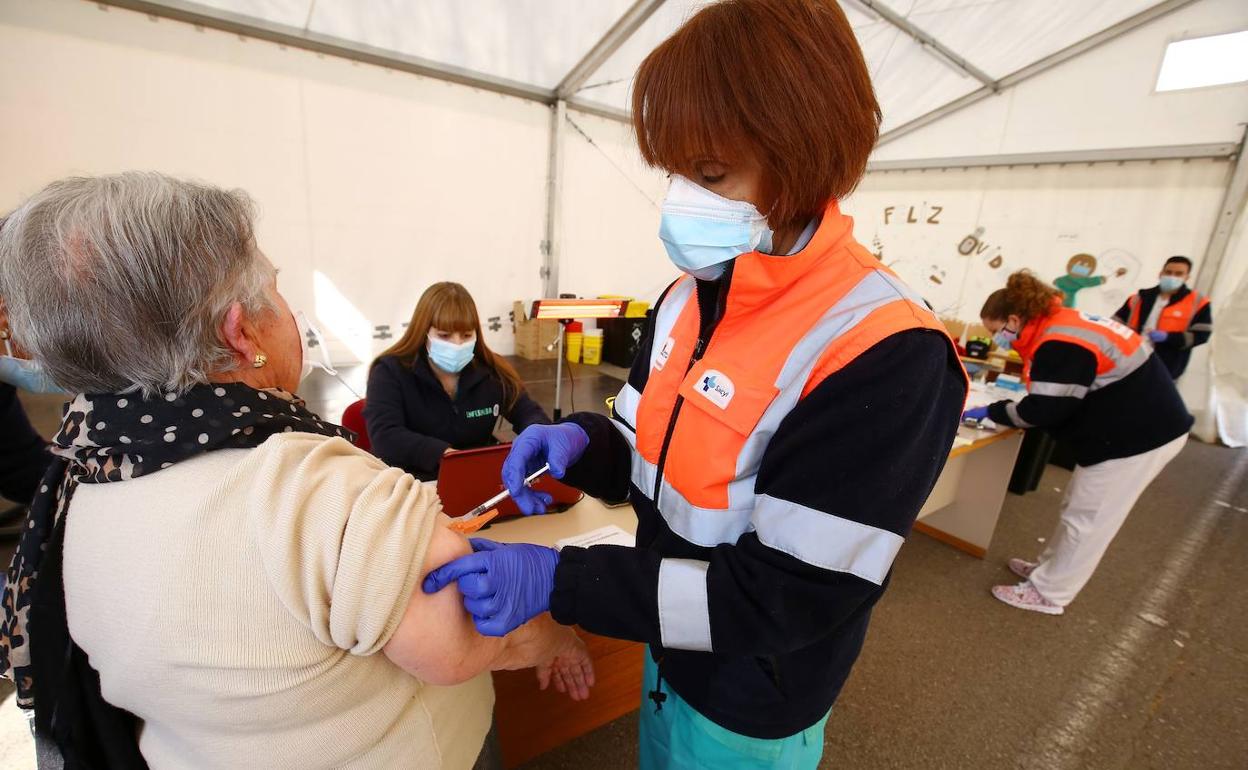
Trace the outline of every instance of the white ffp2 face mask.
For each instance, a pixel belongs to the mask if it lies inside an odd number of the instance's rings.
[[[332,366],[329,359],[327,347],[321,333],[312,323],[303,311],[295,311],[294,316],[300,337],[302,358],[300,382],[304,381],[316,367],[331,375],[337,375],[336,371]],[[313,341],[318,351],[318,355],[314,358],[311,351]]]
[[[661,208],[660,237],[672,262],[681,270],[702,280],[713,280],[722,274],[731,260],[760,248],[770,250],[773,234],[764,216],[749,202],[725,198],[679,175],[672,175],[669,190]]]

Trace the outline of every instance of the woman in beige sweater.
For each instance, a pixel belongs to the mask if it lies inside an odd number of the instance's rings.
[[[252,207],[245,195],[148,173],[55,182],[20,206],[0,229],[0,269],[11,325],[52,379],[75,395],[52,447],[57,458],[44,480],[8,575],[0,640],[0,663],[18,685],[19,705],[34,709],[37,735],[57,743],[68,767],[472,767],[490,729],[493,698],[489,670],[537,666],[542,685],[552,677],[575,698],[585,697],[592,678],[587,652],[572,632],[542,617],[502,639],[480,637],[453,591],[430,596],[413,589],[429,570],[471,549],[448,529],[433,488],[351,446],[344,430],[311,414],[294,394],[306,364],[298,322],[277,289],[276,272],[254,243]]]

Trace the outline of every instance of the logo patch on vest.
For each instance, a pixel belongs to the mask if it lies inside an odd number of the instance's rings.
[[[727,409],[735,393],[735,386],[731,379],[720,371],[708,369],[696,386],[696,391],[706,397],[709,401],[722,409]]]
[[[465,412],[465,417],[471,419],[485,417],[497,417],[500,413],[500,406],[496,403],[492,408],[488,407],[472,410]]]
[[[675,344],[674,338],[669,337],[661,348],[655,360],[654,367],[654,371],[662,371],[666,364],[671,354]]]

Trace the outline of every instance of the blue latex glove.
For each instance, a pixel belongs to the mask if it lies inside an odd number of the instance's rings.
[[[1168,338],[1168,333],[1163,331],[1154,330],[1147,332],[1148,339],[1154,343],[1159,343],[1164,341]]]
[[[962,418],[964,420],[981,420],[989,417],[989,410],[988,406],[981,406],[968,409],[963,413]]]
[[[457,559],[431,571],[424,580],[422,588],[425,593],[435,593],[456,580],[466,609],[473,617],[475,626],[481,635],[501,637],[549,609],[550,594],[553,590],[555,570],[559,559],[558,552],[551,548],[530,544],[505,544],[485,539],[469,539],[475,553]]]
[[[577,462],[588,446],[589,438],[584,429],[573,423],[564,423],[556,425],[534,425],[526,429],[517,437],[502,467],[502,480],[521,512],[528,516],[545,512],[553,500],[549,494],[532,490],[524,485],[524,479],[547,463],[551,466],[550,475],[557,480],[563,478],[568,467]]]

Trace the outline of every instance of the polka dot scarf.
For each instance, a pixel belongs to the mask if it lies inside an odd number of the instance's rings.
[[[238,383],[195,386],[187,392],[143,400],[135,395],[77,395],[66,407],[62,425],[52,444],[53,461],[35,498],[7,576],[3,597],[4,618],[0,627],[0,674],[15,681],[19,707],[36,709],[36,723],[51,726],[63,695],[81,682],[36,682],[37,678],[60,680],[73,676],[72,657],[79,654],[86,669],[85,656],[73,643],[66,628],[60,552],[68,508],[77,485],[123,481],[154,473],[179,462],[218,449],[255,447],[279,432],[301,432],[352,439],[353,435],[342,427],[324,421],[306,409],[302,401],[282,390],[258,390]],[[74,710],[78,720],[92,710],[93,706]],[[91,694],[99,698],[97,676]],[[41,657],[56,665],[41,665]]]

